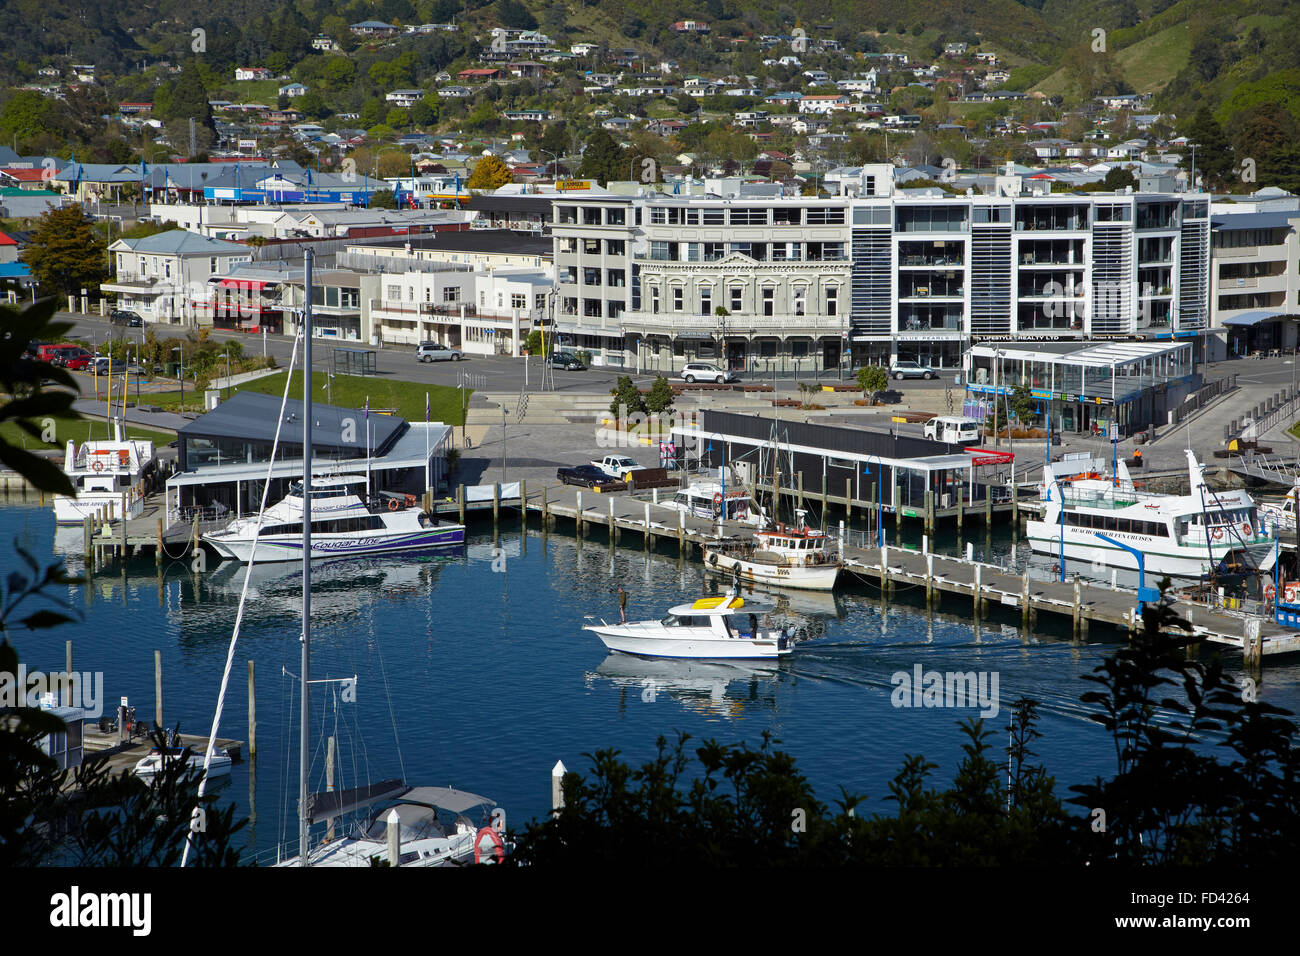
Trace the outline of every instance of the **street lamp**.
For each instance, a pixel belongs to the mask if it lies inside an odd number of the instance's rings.
[[[552,174],[553,182],[557,180],[558,176],[558,155],[545,149],[538,148],[537,151],[552,158]]]
[[[181,413],[184,414],[184,386],[183,363],[183,352],[181,347],[176,347],[171,349],[171,353],[180,353],[180,357],[178,361],[178,378],[180,383]]]

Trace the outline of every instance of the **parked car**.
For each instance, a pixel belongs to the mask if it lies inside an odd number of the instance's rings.
[[[616,480],[595,465],[587,464],[569,467],[562,467],[557,470],[557,479],[563,483],[587,487],[594,487],[612,482]]]
[[[416,353],[417,360],[425,363],[433,361],[460,361],[464,359],[464,354],[460,351],[436,342],[421,342],[418,347]]]
[[[571,352],[558,351],[551,354],[548,358],[549,363],[555,368],[577,371],[586,370],[587,366],[579,359],[577,355]]]
[[[927,380],[934,378],[936,374],[932,368],[919,362],[907,360],[899,360],[892,363],[890,367],[890,375],[896,380],[901,380],[905,378],[921,378]]]
[[[115,326],[142,327],[144,323],[142,318],[138,313],[128,310],[116,309],[110,315],[110,324]]]
[[[698,380],[713,381],[719,384],[740,381],[737,376],[714,365],[706,363],[688,363],[681,371],[680,376],[686,383],[693,383]]]
[[[67,358],[80,356],[89,356],[88,352],[80,347],[69,343],[47,343],[37,346],[37,357],[40,361],[55,365],[64,365]]]
[[[94,356],[85,349],[76,348],[59,352],[55,363],[73,371],[86,370],[94,361]]]

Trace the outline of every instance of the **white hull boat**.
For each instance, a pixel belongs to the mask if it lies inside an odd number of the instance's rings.
[[[706,481],[694,483],[676,492],[671,500],[659,502],[666,508],[715,522],[721,517],[730,522],[736,522],[761,527],[766,523],[766,515],[750,493],[735,487],[728,491],[721,482]]]
[[[374,556],[440,548],[464,543],[464,525],[437,521],[432,515],[405,504],[405,500],[390,496],[388,506],[368,506],[351,487],[366,483],[363,476],[314,477],[311,490],[311,558],[329,558]],[[202,539],[224,558],[249,563],[256,540],[256,563],[301,560],[303,551],[302,517],[303,513],[302,483],[297,481],[283,501],[267,509],[260,526],[256,515],[240,517],[221,531],[204,534]]]
[[[80,524],[87,518],[103,514],[110,520],[121,520],[124,510],[126,519],[139,518],[143,513],[146,473],[156,465],[153,441],[124,439],[121,422],[114,421],[114,440],[88,441],[78,447],[70,440],[65,447],[64,470],[76,489],[75,497],[54,495],[53,506],[57,524]]]
[[[164,771],[166,764],[179,760],[184,752],[181,748],[170,749],[164,753],[155,748],[147,756],[138,761],[132,771],[134,775],[149,779]],[[224,749],[215,748],[207,772],[209,778],[231,774],[232,759]],[[186,760],[187,776],[196,777],[203,774],[205,757],[204,753],[191,753]]]
[[[773,529],[754,533],[754,544],[740,548],[717,545],[703,547],[703,558],[707,569],[745,583],[764,583],[781,587],[821,591],[833,590],[842,566],[838,557],[829,547],[831,539],[823,531],[807,528],[804,518],[805,512],[801,510],[797,512],[797,525],[791,529],[780,523]]]
[[[610,650],[641,656],[687,659],[725,660],[730,659],[769,659],[786,655],[793,650],[793,639],[786,630],[769,626],[760,626],[758,616],[771,613],[773,606],[748,602],[733,593],[724,597],[699,599],[692,604],[674,606],[665,619],[623,623],[602,622],[597,625],[585,625],[584,629],[593,631]]]
[[[395,780],[369,787],[313,794],[309,798],[311,820],[319,822],[338,817],[373,803],[385,803],[351,833],[322,842],[309,851],[308,864],[313,867],[367,867],[392,864],[388,852],[390,816],[395,810],[400,828],[398,865],[405,867],[449,866],[502,862],[510,848],[490,822],[494,801],[474,794],[445,787],[408,787]],[[276,859],[274,866],[299,866],[298,856]],[[477,811],[482,820],[476,822],[468,815]]]
[[[1034,552],[1078,562],[1136,571],[1138,558],[1115,542],[1121,542],[1142,552],[1145,575],[1198,578],[1214,574],[1270,572],[1276,559],[1275,540],[1267,532],[1252,499],[1243,489],[1215,494],[1206,488],[1200,464],[1191,450],[1187,452],[1191,486],[1189,495],[1154,494],[1137,490],[1123,462],[1111,478],[1092,472],[1058,478],[1051,465],[1044,469],[1043,517],[1027,522],[1026,533]]]

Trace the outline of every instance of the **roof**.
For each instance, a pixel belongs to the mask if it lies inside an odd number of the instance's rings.
[[[247,246],[209,238],[179,228],[137,239],[119,239],[109,248],[114,249],[124,248],[136,253],[172,255],[245,256],[252,255]]]
[[[1276,229],[1291,228],[1300,220],[1300,212],[1287,212],[1249,212],[1218,214],[1212,215],[1212,227],[1216,230]]]
[[[270,442],[274,440],[281,402],[280,396],[240,390],[213,409],[181,428],[178,433],[186,438],[211,437]],[[313,402],[313,445],[325,450],[346,447],[339,437],[345,432],[345,421],[350,420],[353,426],[361,425],[362,410],[339,407]],[[374,414],[369,416],[371,447],[375,455],[384,454],[407,427],[405,419],[395,416]],[[285,427],[281,431],[281,443],[301,444],[303,402],[290,397],[285,406]],[[349,434],[360,430],[363,444],[355,449],[358,457],[364,454],[364,427],[348,429]],[[260,467],[265,472],[265,462]]]
[[[548,236],[544,238],[532,234],[506,230],[470,230],[457,232],[453,231],[397,238],[404,243],[409,243],[413,251],[442,250],[452,252],[472,252],[540,256],[550,259],[553,254],[553,240]],[[354,247],[379,246],[391,249],[393,242],[391,238],[388,242],[373,240],[359,240]]]

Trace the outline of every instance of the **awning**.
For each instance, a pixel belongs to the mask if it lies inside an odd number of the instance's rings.
[[[1228,326],[1254,326],[1263,322],[1287,318],[1286,314],[1267,310],[1257,310],[1223,318],[1223,325]]]
[[[676,339],[689,340],[707,340],[711,341],[717,338],[716,333],[691,331],[674,331],[671,336]]]

